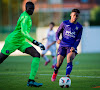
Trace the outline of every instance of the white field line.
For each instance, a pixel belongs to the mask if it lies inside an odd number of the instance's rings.
[[[69,75],[72,77],[79,77],[92,78],[100,78],[100,76],[81,76],[73,75]],[[15,75],[13,76],[20,75],[31,75],[29,74],[21,74],[9,73],[10,74],[6,73],[0,73],[0,75]],[[37,75],[44,76],[52,76],[52,74],[39,74]],[[66,76],[64,75],[59,75],[59,74],[56,76]]]

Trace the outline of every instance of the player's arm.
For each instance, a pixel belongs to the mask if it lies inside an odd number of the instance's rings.
[[[25,17],[21,23],[21,31],[22,33],[25,37],[26,38],[34,44],[40,47],[42,49],[40,50],[45,50],[45,49],[44,45],[38,42],[31,37],[27,31],[28,27],[27,24],[28,20],[27,16],[26,19]]]
[[[30,41],[33,42],[34,39],[31,37],[27,31],[28,27],[27,25],[28,19],[28,17],[26,17],[22,20],[21,25],[21,32],[25,37],[26,38]]]
[[[62,41],[59,39],[60,33],[62,33],[63,29],[63,22],[62,22],[59,27],[56,33],[56,40],[58,44]]]
[[[47,49],[51,47],[52,45],[56,43],[56,41],[52,42],[49,46],[48,44]]]
[[[41,40],[43,40],[47,39],[47,37],[46,37]]]
[[[81,28],[76,39],[75,43],[74,44],[74,48],[76,49],[79,44],[79,43],[81,39],[83,28]]]
[[[55,41],[51,43],[50,46],[51,46],[57,42]]]

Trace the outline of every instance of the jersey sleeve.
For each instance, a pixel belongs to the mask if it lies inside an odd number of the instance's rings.
[[[83,28],[81,28],[76,39],[75,43],[74,44],[74,48],[76,49],[81,39]]]
[[[63,22],[62,22],[59,27],[56,33],[56,40],[58,40],[59,39],[60,33],[64,32],[63,31]]]
[[[34,39],[31,37],[27,31],[28,27],[27,25],[28,19],[28,17],[26,17],[22,20],[21,25],[21,32],[25,37],[26,38],[30,41],[33,42]]]

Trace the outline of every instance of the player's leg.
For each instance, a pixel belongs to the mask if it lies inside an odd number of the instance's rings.
[[[10,55],[6,55],[2,53],[0,53],[0,64]]]
[[[54,68],[55,75],[58,71],[58,70],[62,64],[65,57],[61,55],[58,55],[57,58],[57,63]]]
[[[61,47],[59,47],[57,54],[57,63],[54,68],[54,71],[52,76],[51,81],[55,81],[57,76],[58,71],[63,62],[64,59],[66,55],[66,49]]]
[[[68,49],[67,53],[68,51],[67,58],[67,63],[66,72],[66,76],[69,77],[70,77],[70,73],[71,73],[73,67],[72,62],[76,55],[76,53],[74,52],[70,52],[70,49]]]
[[[50,49],[50,50],[52,57],[52,68],[54,68],[57,62],[56,57],[56,48],[52,46]]]
[[[58,55],[57,58],[57,63],[54,68],[54,71],[52,76],[51,81],[55,81],[57,76],[58,71],[63,62],[64,58],[64,56],[60,55]]]
[[[45,47],[46,49],[42,51],[42,52],[41,56],[44,58],[45,62],[44,66],[45,64],[45,66],[49,64],[47,63],[50,63],[50,59],[47,59],[49,58],[45,55],[46,53],[49,49],[46,48],[48,47]]]
[[[31,66],[31,70],[29,78],[27,85],[28,86],[33,86],[38,87],[42,86],[42,83],[38,83],[34,81],[34,79],[38,69],[40,60],[40,55],[38,51],[31,45],[27,42],[23,44],[19,49],[19,50],[32,56],[33,58],[33,60]]]
[[[40,55],[38,51],[33,47],[28,47],[27,49],[26,47],[25,53],[26,53],[32,56],[33,58],[33,60],[31,66],[31,71],[29,79],[34,80],[35,76],[39,66],[40,59]]]
[[[52,54],[52,70],[55,66],[56,62],[56,56],[53,56]]]
[[[27,85],[28,86],[36,86],[37,87],[42,86],[42,83],[38,83],[34,81],[34,79],[38,69],[40,60],[40,55],[38,51],[33,47],[28,47],[27,49],[26,47],[25,53],[26,53],[32,56],[33,58],[33,60],[31,66],[31,70],[29,78]]]
[[[0,64],[13,52],[19,47],[17,44],[17,46],[12,43],[10,43],[6,41],[1,51],[0,56]]]

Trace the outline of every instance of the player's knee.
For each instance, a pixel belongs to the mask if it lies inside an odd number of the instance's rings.
[[[40,59],[40,54],[41,53],[37,52],[32,56],[35,57],[39,57]]]

